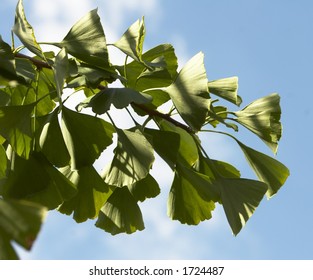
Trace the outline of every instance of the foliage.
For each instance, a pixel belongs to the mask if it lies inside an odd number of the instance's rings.
[[[240,106],[242,99],[237,95],[238,81],[237,76],[208,82],[203,53],[195,54],[179,72],[174,47],[164,43],[143,53],[143,45],[146,33],[144,19],[136,21],[116,43],[108,44],[96,9],[91,11],[74,25],[61,42],[44,43],[59,48],[58,53],[44,52],[35,37],[33,28],[26,19],[22,0],[17,5],[13,32],[22,43],[22,47],[11,46],[0,38],[0,224],[1,259],[17,258],[10,241],[14,241],[29,250],[38,233],[46,211],[55,209],[74,218],[78,223],[97,218],[96,226],[112,234],[129,233],[145,229],[139,203],[160,193],[160,186],[150,173],[157,153],[173,171],[174,177],[168,199],[168,216],[184,224],[195,225],[202,221],[211,219],[216,203],[221,203],[233,233],[237,235],[258,206],[265,194],[269,197],[274,196],[289,176],[289,170],[277,160],[247,146],[229,133],[236,133],[241,125],[257,135],[276,153],[281,134],[279,95],[275,93],[259,99],[233,113],[226,105]],[[239,145],[259,180],[242,178],[239,171],[233,165],[209,157],[201,144],[202,133],[221,133],[233,139]],[[135,125],[126,129],[118,128],[110,114],[111,107],[127,111]],[[116,145],[113,158],[100,175],[93,164],[110,145]],[[110,63],[108,46],[117,48],[125,54],[125,64],[120,66]],[[87,98],[76,104],[76,111],[69,104],[70,97],[82,90]],[[172,105],[167,113],[162,113],[160,106],[166,104]],[[24,48],[35,55],[31,56],[21,53]],[[122,87],[116,87],[115,81],[119,81]]]

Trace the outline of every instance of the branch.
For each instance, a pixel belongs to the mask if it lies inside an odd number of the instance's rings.
[[[170,115],[162,113],[156,110],[151,109],[142,104],[132,103],[133,106],[139,109],[140,109],[152,117],[158,117],[163,119],[186,131],[191,134],[195,134],[195,131],[194,131],[188,126],[173,119]],[[51,65],[48,64],[48,63],[20,53],[15,53],[15,57],[20,58],[27,59],[33,63],[38,69],[46,68],[48,69],[52,69]],[[98,88],[99,90],[103,90],[107,88],[99,84]]]

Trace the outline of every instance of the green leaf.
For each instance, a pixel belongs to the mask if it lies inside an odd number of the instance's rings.
[[[142,203],[145,199],[149,198],[153,198],[160,194],[160,189],[158,184],[156,180],[149,174],[145,177],[145,178],[137,182],[130,186],[128,186],[128,188],[130,192],[137,201],[141,201]]]
[[[62,131],[64,139],[72,160],[71,164],[73,169],[79,169],[82,167],[92,165],[94,162],[100,155],[105,148],[111,144],[114,131],[113,126],[109,123],[96,117],[75,112],[63,106],[62,111]]]
[[[182,224],[197,225],[202,221],[210,219],[212,216],[211,212],[215,209],[215,204],[213,200],[215,196],[214,191],[212,193],[212,183],[210,178],[193,170],[180,164],[175,172],[175,176],[171,188],[168,200],[168,213],[169,217],[175,220],[179,220]]]
[[[266,184],[262,182],[248,179],[238,178],[228,179],[230,178],[219,178],[218,182],[221,200],[226,216],[231,228],[234,235],[237,235],[248,220],[252,215],[262,199],[268,188]]]
[[[92,107],[93,112],[97,114],[103,114],[109,110],[112,104],[118,109],[121,109],[126,107],[133,102],[137,104],[145,104],[151,102],[152,98],[150,96],[128,88],[108,88],[101,91],[97,94],[87,99],[80,104],[78,108],[79,109],[87,107]]]
[[[141,212],[136,200],[129,191],[127,187],[121,188],[116,188],[105,204],[100,211],[96,226],[114,235],[121,233],[125,233],[130,234],[138,230],[140,231],[144,229],[144,225]]]
[[[61,173],[40,153],[32,153],[28,160],[16,156],[10,160],[14,160],[14,169],[8,173],[8,178],[3,187],[4,189],[4,197],[14,199],[23,199],[39,203],[50,209],[53,209],[60,205],[63,201],[68,200],[76,194],[76,187]]]
[[[0,179],[2,179],[6,177],[6,173],[8,164],[7,164],[8,162],[5,149],[4,148],[1,144],[0,147]]]
[[[36,70],[35,70],[33,65],[28,59],[20,58],[15,58],[15,62],[17,75],[18,75],[24,78],[27,83],[29,83],[33,81],[35,81],[36,77]]]
[[[17,201],[11,200],[7,201],[0,198],[0,236],[6,236],[10,239],[15,241],[26,249],[30,250],[39,232],[44,219],[46,215],[46,208],[36,204],[24,201]],[[9,257],[13,257],[12,252],[11,251]]]
[[[58,117],[58,108],[52,113],[39,119],[37,117],[37,121],[40,122],[40,126],[41,128],[39,133],[39,142],[40,148],[42,152],[52,164],[58,167],[62,167],[68,165],[70,162],[70,155],[65,144],[59,122]]]
[[[81,60],[89,64],[99,68],[107,70],[114,73],[109,61],[107,48],[105,35],[100,20],[100,18],[97,12],[97,8],[88,13],[74,25],[65,37],[60,43],[52,43],[55,45],[62,48],[65,48],[68,53]]]
[[[250,165],[256,174],[259,179],[268,185],[267,197],[271,197],[278,192],[278,191],[285,182],[290,174],[289,170],[285,165],[278,161],[274,159],[245,145],[237,140],[237,142],[243,151]]]
[[[75,221],[79,223],[87,220],[88,219],[93,219],[97,217],[101,208],[107,200],[112,193],[112,191],[106,183],[103,180],[94,168],[95,167],[89,166],[91,167],[84,167],[77,171],[73,171],[68,167],[63,169],[62,171],[72,182],[77,188],[77,194],[72,198],[61,205],[58,210],[62,213],[69,215],[74,212],[73,217]]]
[[[31,118],[31,114],[36,104],[32,103],[24,106],[10,106],[0,107],[0,133],[10,144],[18,155],[28,159],[29,154],[32,149],[32,141]]]
[[[138,129],[134,131],[128,130],[123,130],[117,129],[118,138],[118,142],[117,146],[114,151],[115,155],[111,163],[105,171],[103,176],[106,183],[113,186],[121,187],[126,186],[130,186],[140,180],[144,179],[148,174],[152,166],[154,159],[153,148],[149,142],[146,138]]]
[[[170,96],[175,106],[183,120],[194,130],[199,131],[204,123],[205,122],[210,102],[207,83],[206,71],[204,65],[204,56],[202,53],[198,53],[187,63],[179,73],[172,85],[164,89]]]
[[[187,165],[192,166],[196,163],[199,158],[198,147],[192,135],[191,135],[186,131],[165,120],[160,120],[162,121],[158,121],[158,123],[163,131],[174,132],[180,136],[180,140],[178,154],[178,159],[179,161],[187,163]]]
[[[5,233],[0,230],[0,249],[1,247],[0,254],[0,260],[18,260],[19,258],[10,242],[10,240]]]
[[[63,89],[66,78],[67,78],[69,65],[67,53],[65,48],[62,48],[61,50],[55,58],[55,62],[53,67],[55,79],[56,87],[59,98],[61,99],[61,97],[63,93]]]
[[[128,29],[118,41],[114,43],[114,46],[118,48],[126,54],[132,58],[136,60],[142,62],[141,58],[145,33],[144,19],[142,17],[142,20],[138,20],[129,27]]]
[[[38,56],[42,58],[44,58],[44,56],[40,46],[37,42],[35,37],[33,28],[32,27],[27,20],[25,14],[22,0],[19,0],[16,9],[15,23],[12,30],[20,40],[25,46],[25,47]]]
[[[238,77],[228,77],[230,78],[225,78],[212,81],[209,81],[208,84],[209,92],[218,96],[234,104],[239,106],[242,102],[241,96],[237,95],[238,85]]]
[[[0,90],[0,107],[8,105],[8,104],[10,101],[10,96],[7,92]]]
[[[280,120],[281,115],[280,100],[280,96],[276,93],[272,94],[254,101],[248,105],[243,109],[241,111],[235,112],[237,122],[238,122],[254,133],[262,139],[271,149],[276,154],[278,146],[278,141],[280,140],[282,132],[282,126]]]

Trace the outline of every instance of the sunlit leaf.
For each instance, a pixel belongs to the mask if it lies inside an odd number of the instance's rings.
[[[73,169],[79,169],[82,167],[92,165],[94,162],[100,155],[105,148],[111,144],[114,130],[113,126],[109,123],[99,118],[75,112],[63,106],[62,111],[62,131],[64,139],[72,160],[71,164]]]
[[[40,57],[44,57],[42,50],[40,46],[37,42],[35,37],[33,28],[32,27],[27,20],[25,14],[22,0],[19,0],[16,9],[15,23],[12,30],[17,35],[20,40],[29,50],[35,54]]]
[[[105,204],[100,211],[96,226],[114,235],[121,233],[125,233],[130,234],[138,230],[140,231],[144,229],[144,225],[141,212],[136,200],[129,191],[127,187],[121,188],[116,188]]]
[[[268,186],[267,196],[270,197],[277,193],[278,191],[285,182],[290,174],[288,168],[283,164],[275,159],[255,150],[245,145],[241,141],[237,141],[244,153],[250,165],[260,180],[266,183]]]
[[[129,190],[135,199],[142,202],[146,199],[149,198],[153,198],[157,196],[160,192],[160,188],[156,180],[149,174],[145,178],[139,181],[128,187]]]
[[[182,223],[192,225],[197,225],[202,221],[210,219],[212,216],[211,212],[214,210],[215,206],[213,199],[215,195],[212,191],[212,182],[210,178],[191,169],[191,168],[180,165],[175,172],[175,176],[171,188],[168,200],[168,213],[169,217],[175,220],[178,220]]]
[[[75,171],[70,170],[70,168],[66,168],[61,171],[72,181],[72,182],[77,188],[77,194],[72,198],[61,205],[58,210],[62,213],[69,215],[73,212],[73,217],[76,222],[83,222],[89,219],[93,219],[97,217],[101,208],[104,204],[112,192],[108,185],[106,184],[94,168],[92,166],[88,167],[83,167],[82,169]]]
[[[4,178],[6,177],[7,165],[8,160],[7,159],[6,152],[3,146],[1,144],[0,146],[0,179]]]
[[[138,130],[133,131],[129,130],[117,130],[118,138],[118,142],[117,146],[114,151],[114,157],[111,163],[105,171],[103,177],[107,184],[120,187],[129,186],[135,183],[140,180],[144,179],[148,174],[152,166],[154,159],[153,148],[144,135]]]
[[[118,48],[126,54],[138,61],[142,61],[141,58],[143,45],[145,34],[145,32],[144,19],[140,20],[139,19],[134,23],[133,23],[118,41],[114,43],[114,46]]]
[[[268,188],[266,184],[262,182],[248,179],[238,178],[229,179],[227,178],[219,178],[218,182],[221,200],[226,216],[231,228],[234,235],[237,235],[248,220],[252,215],[264,196]]]
[[[78,108],[80,109],[83,107],[92,107],[93,112],[99,114],[103,114],[109,110],[112,104],[118,109],[125,108],[133,102],[137,104],[145,104],[151,102],[152,98],[150,96],[128,88],[108,88],[101,91],[96,95],[89,98],[81,103]]]
[[[278,141],[280,140],[282,132],[282,126],[280,121],[281,113],[280,103],[280,99],[279,94],[275,93],[256,100],[248,105],[242,110],[235,113],[238,122],[257,135],[269,146],[274,153],[278,152],[277,151],[278,145]]]
[[[100,20],[100,18],[97,12],[97,8],[88,13],[76,23],[74,25],[65,37],[60,43],[54,43],[54,45],[65,48],[68,53],[81,60],[93,66],[108,70],[113,71],[109,62],[108,54],[105,35]]]
[[[206,119],[208,109],[210,103],[207,82],[208,84],[204,62],[204,56],[201,52],[191,58],[178,74],[174,83],[165,89],[164,89],[170,96],[175,106],[183,120],[196,131],[200,130]]]
[[[58,91],[58,95],[60,98],[63,92],[63,88],[66,78],[68,74],[69,63],[68,60],[67,53],[65,48],[62,48],[62,49],[55,58],[55,62],[53,67],[56,85],[57,93]]]
[[[208,85],[209,91],[209,92],[218,96],[234,104],[239,106],[242,102],[241,96],[237,95],[238,85],[238,77],[228,77],[230,78],[225,78],[212,81],[209,81]]]
[[[26,249],[30,250],[36,237],[40,230],[42,224],[46,215],[46,208],[36,204],[24,201],[17,201],[11,200],[7,201],[0,198],[0,234],[1,236],[5,235],[10,239],[15,241]]]
[[[28,158],[30,152],[32,148],[32,141],[31,118],[31,114],[35,106],[35,103],[22,106],[10,106],[0,107],[0,133],[4,138],[8,140],[10,144],[18,155]]]

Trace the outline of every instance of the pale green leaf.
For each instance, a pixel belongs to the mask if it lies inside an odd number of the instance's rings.
[[[170,96],[175,106],[183,120],[194,130],[199,131],[205,122],[210,102],[207,83],[208,83],[204,63],[204,57],[203,53],[199,53],[191,59],[186,64],[179,73],[172,85],[164,89]]]
[[[4,138],[8,140],[10,144],[18,155],[28,158],[30,152],[32,148],[32,141],[31,118],[31,114],[36,104],[32,103],[24,106],[10,106],[0,107],[0,133]]]
[[[68,75],[68,71],[69,65],[67,53],[65,48],[62,48],[55,58],[55,62],[53,66],[53,68],[55,80],[57,92],[60,99],[63,93],[63,89],[65,81]]]
[[[2,179],[6,177],[6,173],[8,164],[8,162],[5,149],[4,148],[1,144],[0,146],[0,179]]]
[[[171,188],[168,200],[168,213],[169,217],[175,220],[179,220],[182,224],[197,225],[202,221],[210,219],[212,216],[211,212],[215,209],[215,204],[213,200],[215,196],[210,178],[187,167],[180,165],[175,172],[175,176]]]
[[[231,228],[234,235],[237,235],[248,220],[252,215],[264,196],[268,188],[266,184],[262,182],[248,179],[238,178],[219,178],[218,182],[219,184],[219,190],[221,198],[221,202],[223,206],[226,216]]]
[[[73,212],[73,217],[75,221],[79,223],[87,220],[88,219],[93,219],[97,217],[101,208],[107,200],[110,195],[111,195],[112,191],[109,187],[103,180],[97,172],[92,165],[88,167],[84,167],[76,171],[72,171],[69,167],[62,169],[63,174],[65,174],[77,188],[77,194],[72,198],[61,205],[58,210],[62,213],[69,215]]]
[[[145,178],[137,182],[130,186],[128,186],[128,188],[130,192],[137,201],[141,201],[142,203],[145,199],[149,198],[153,198],[160,194],[160,188],[156,180],[149,174],[145,177]]]
[[[212,81],[209,81],[208,84],[209,92],[218,96],[234,104],[239,106],[242,102],[241,96],[237,95],[238,85],[238,77],[228,77],[230,78],[225,78]]]
[[[88,13],[76,23],[74,25],[65,37],[60,43],[55,43],[53,44],[60,47],[64,47],[67,51],[69,53],[75,57],[89,64],[109,71],[114,72],[111,67],[109,61],[105,35],[100,20],[100,18],[97,12],[97,8]]]
[[[138,61],[142,61],[141,58],[145,33],[144,19],[142,17],[142,20],[138,20],[129,27],[128,29],[118,41],[114,43],[114,46],[118,48],[126,54],[132,58]]]
[[[92,165],[96,159],[100,156],[104,149],[111,144],[114,131],[113,125],[99,118],[75,112],[63,106],[62,109],[62,132],[66,145],[71,157],[71,163],[72,169],[79,169],[82,167]]]
[[[260,180],[266,183],[268,186],[267,196],[270,197],[277,193],[278,191],[285,182],[290,174],[289,170],[285,165],[271,157],[268,156],[249,147],[237,140],[239,145],[243,151],[250,165]]]
[[[96,226],[114,235],[121,233],[125,233],[130,234],[138,230],[140,231],[144,229],[144,225],[142,215],[139,207],[134,197],[133,197],[126,186],[122,188],[116,188],[105,204],[100,211]]]
[[[44,58],[44,56],[42,50],[40,46],[37,42],[35,37],[33,28],[32,27],[27,20],[25,14],[22,0],[19,0],[16,9],[15,23],[12,30],[24,45],[32,52],[38,56],[42,58]]]
[[[281,115],[280,100],[280,96],[276,93],[272,94],[254,101],[248,105],[242,110],[235,113],[238,122],[257,135],[269,146],[274,153],[278,152],[277,151],[278,145],[278,141],[280,140],[282,132],[282,126],[280,120]]]
[[[151,102],[152,100],[151,96],[139,92],[128,88],[108,88],[101,91],[97,94],[87,99],[78,106],[78,110],[85,107],[92,107],[93,112],[100,115],[103,114],[109,110],[112,104],[118,109],[121,109],[126,107],[132,103],[141,104],[145,104]]]
[[[46,215],[46,208],[36,204],[24,201],[6,200],[0,199],[0,234],[1,236],[5,235],[10,239],[15,241],[26,249],[30,250],[39,232]]]

